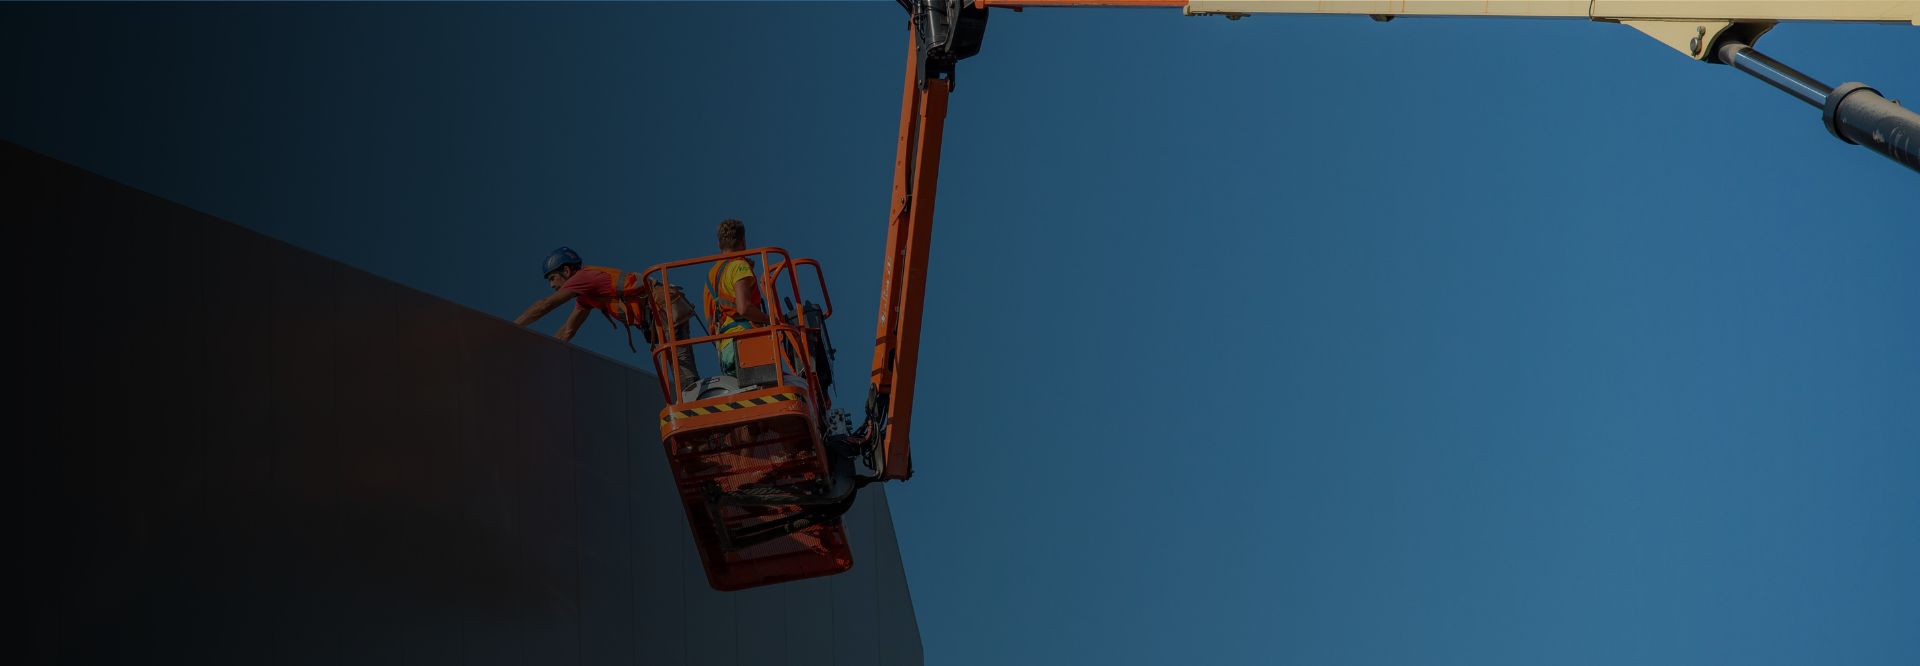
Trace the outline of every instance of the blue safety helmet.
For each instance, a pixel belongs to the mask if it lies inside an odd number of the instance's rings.
[[[583,265],[583,261],[577,253],[569,248],[564,246],[554,250],[549,254],[544,263],[543,278],[552,274],[565,266],[572,266],[576,271]]]

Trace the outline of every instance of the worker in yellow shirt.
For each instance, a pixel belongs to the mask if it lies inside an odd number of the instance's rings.
[[[734,258],[716,262],[709,272],[704,301],[707,320],[713,328],[712,334],[724,334],[766,325],[769,321],[756,282],[752,263],[745,258]],[[742,251],[746,248],[744,224],[736,219],[726,219],[720,223],[717,232],[718,247],[721,253]],[[733,340],[719,340],[715,345],[723,372],[734,376],[739,366]]]

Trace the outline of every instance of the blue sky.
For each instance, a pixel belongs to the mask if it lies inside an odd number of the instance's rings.
[[[1185,18],[1170,10],[1038,10],[994,15],[983,54],[962,64],[946,142],[915,426],[917,478],[890,491],[929,663],[1512,664],[1912,664],[1920,659],[1920,313],[1920,178],[1890,162],[1827,136],[1814,110],[1728,68],[1697,64],[1623,26],[1551,21]],[[893,3],[0,8],[0,79],[21,102],[0,106],[4,138],[433,293],[509,318],[543,292],[533,266],[555,244],[625,268],[709,252],[717,219],[746,219],[751,239],[822,259],[834,290],[843,402],[858,403],[877,292],[905,36]],[[1920,28],[1786,25],[1761,40],[1762,50],[1829,83],[1862,80],[1895,98],[1920,96]],[[624,338],[590,325],[581,344],[626,358]]]

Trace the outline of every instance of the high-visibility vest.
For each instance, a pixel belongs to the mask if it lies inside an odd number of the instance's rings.
[[[658,284],[643,283],[639,274],[627,273],[614,268],[586,266],[579,271],[597,273],[607,278],[615,296],[611,301],[607,302],[582,294],[576,296],[583,304],[602,313],[608,320],[626,331],[630,348],[637,352],[632,341],[632,328],[639,328],[650,345],[658,343],[653,326],[652,317],[653,311],[644,300],[650,292],[654,302],[670,316],[669,328],[678,328],[692,313],[692,307],[678,287],[673,287],[670,294]]]
[[[641,299],[645,298],[639,274],[628,273],[612,268],[592,266],[584,266],[579,271],[602,274],[609,282],[614,298],[607,302],[582,294],[577,296],[579,301],[591,308],[599,311],[610,320],[626,326],[642,326],[647,317]]]
[[[733,284],[720,284],[723,271],[734,262],[743,262],[747,260],[736,258],[716,263],[710,270],[703,304],[707,319],[716,329],[715,334],[750,327],[750,323],[740,316]],[[751,262],[746,262],[751,270]]]

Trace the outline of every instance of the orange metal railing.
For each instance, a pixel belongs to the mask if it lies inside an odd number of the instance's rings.
[[[789,313],[780,306],[783,296],[793,296],[795,304],[802,303],[797,267],[813,266],[823,303],[822,319],[831,315],[831,300],[818,262],[812,259],[794,259],[781,247],[763,247],[659,264],[648,268],[642,276],[651,293],[672,294],[671,269],[710,265],[737,258],[758,258],[760,266],[771,267],[755,274],[762,307],[768,318],[769,324],[729,333],[711,334],[715,322],[705,322],[709,335],[679,339],[670,312],[661,309],[669,306],[668,299],[648,297],[647,305],[652,311],[651,324],[656,342],[651,353],[662,391],[669,406],[691,401],[677,389],[682,385],[677,357],[680,351],[731,339],[737,350],[748,338],[765,337],[772,343],[776,382],[794,374],[805,378],[811,405],[822,406],[815,364],[805,333],[823,322],[807,322],[804,307]],[[783,273],[788,290],[781,290]]]

